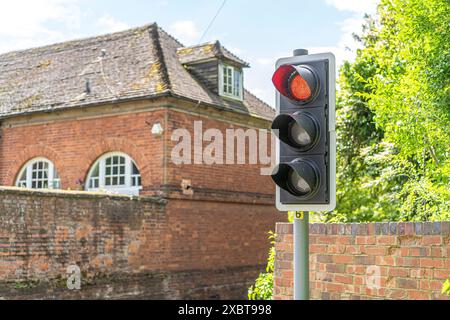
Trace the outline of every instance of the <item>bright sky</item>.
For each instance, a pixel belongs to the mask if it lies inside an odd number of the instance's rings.
[[[308,48],[312,53],[332,51],[336,56],[339,64],[346,59],[353,59],[355,45],[351,35],[360,32],[364,13],[374,13],[378,0],[228,0],[211,28],[201,42],[220,40],[223,45],[243,59],[251,64],[251,68],[245,71],[245,87],[273,106],[275,93],[270,80],[274,70],[275,61],[281,57],[290,56],[294,48]],[[155,22],[178,39],[185,45],[197,44],[224,0],[129,0],[125,1],[99,0],[1,0],[0,5],[0,53],[18,49],[22,49],[121,30]],[[353,52],[345,49],[353,47]]]

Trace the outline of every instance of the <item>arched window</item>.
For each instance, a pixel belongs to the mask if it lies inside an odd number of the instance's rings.
[[[45,158],[35,158],[24,165],[19,174],[16,182],[16,186],[19,187],[33,189],[61,189],[61,181],[56,169],[52,162]]]
[[[141,182],[141,175],[134,161],[127,155],[123,153],[114,152],[103,155],[94,165],[89,172],[86,188],[89,191],[103,191],[120,194],[135,195],[139,195],[139,191],[142,189]]]

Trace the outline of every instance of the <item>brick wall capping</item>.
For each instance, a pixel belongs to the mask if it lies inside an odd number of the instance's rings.
[[[160,197],[150,196],[132,196],[116,194],[111,194],[96,192],[79,191],[65,190],[33,190],[21,188],[13,187],[0,187],[0,195],[9,194],[13,195],[34,196],[32,195],[47,197],[69,198],[80,199],[105,199],[127,201],[133,201],[154,203],[163,205],[167,204],[167,200]]]
[[[46,123],[56,121],[63,121],[104,117],[110,115],[115,115],[144,112],[163,109],[169,109],[216,119],[253,128],[253,127],[270,128],[271,120],[250,112],[246,112],[227,108],[220,108],[213,105],[192,100],[181,97],[175,97],[166,94],[159,96],[139,100],[107,102],[101,104],[89,105],[81,105],[70,108],[29,112],[16,115],[0,116],[0,126],[9,127]]]
[[[330,224],[314,223],[310,224],[310,234],[325,235],[350,235],[354,236],[375,235],[397,236],[418,235],[450,235],[450,221],[438,221],[436,222],[394,222],[372,223],[359,223],[337,224]],[[276,234],[293,234],[293,224],[287,223],[278,223],[276,227]]]
[[[150,188],[143,190],[146,191],[156,192],[166,199],[186,200],[193,201],[213,201],[223,203],[234,203],[251,204],[269,206],[273,206],[275,199],[274,194],[265,194],[259,193],[235,191],[218,189],[200,188],[194,188],[194,193],[191,195],[184,195],[179,186],[173,185],[165,185],[158,188],[150,189]]]

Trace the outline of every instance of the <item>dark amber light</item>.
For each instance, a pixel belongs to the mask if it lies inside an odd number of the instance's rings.
[[[301,101],[305,101],[311,98],[312,94],[311,88],[309,86],[307,82],[304,78],[297,74],[291,81],[290,84],[290,92],[293,97],[297,100]]]

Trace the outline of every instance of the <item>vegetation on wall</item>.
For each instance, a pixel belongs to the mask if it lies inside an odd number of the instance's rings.
[[[249,300],[268,300],[272,299],[273,289],[273,275],[275,267],[275,247],[274,247],[276,235],[272,232],[269,232],[269,239],[271,242],[272,247],[270,248],[266,270],[266,273],[261,273],[256,281],[254,286],[250,287],[248,291],[248,296]]]
[[[446,295],[450,296],[450,280],[446,280],[446,282],[445,282],[442,290],[442,294],[448,294]]]

